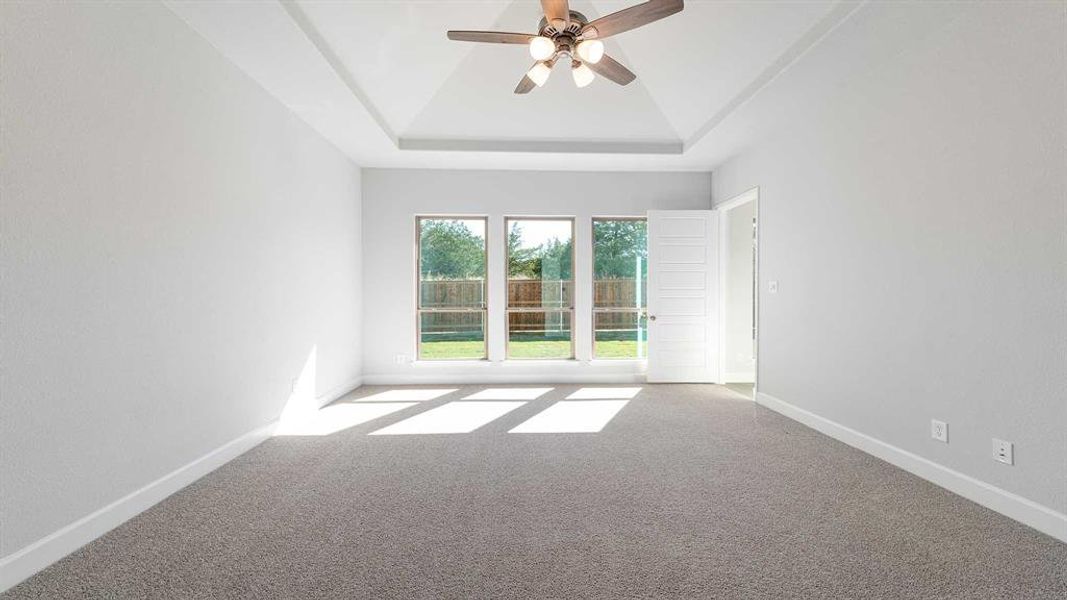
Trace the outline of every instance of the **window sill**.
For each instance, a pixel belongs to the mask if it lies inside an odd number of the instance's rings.
[[[637,364],[647,365],[647,358],[642,358],[638,359],[632,358],[620,358],[618,359],[591,359],[588,363],[596,365],[603,365],[624,364],[628,365]]]
[[[493,363],[487,359],[458,359],[454,360],[414,360],[407,364],[417,367],[427,367],[440,366],[445,367],[490,365]]]
[[[578,365],[583,364],[581,360],[573,359],[505,359],[499,362],[504,365],[549,365],[553,366],[574,365]]]
[[[589,360],[569,359],[506,359],[498,361],[493,361],[486,359],[478,359],[464,360],[416,360],[406,363],[415,368],[452,368],[456,367],[487,368],[516,367],[520,368],[551,367],[560,367],[569,368],[588,367],[607,368],[615,366],[622,367],[647,366],[647,359],[593,359]]]

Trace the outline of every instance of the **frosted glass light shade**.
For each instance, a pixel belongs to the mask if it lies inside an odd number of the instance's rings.
[[[550,58],[556,51],[555,43],[552,39],[542,36],[538,36],[531,39],[529,46],[530,55],[536,60],[541,61]]]
[[[580,58],[585,62],[591,64],[596,64],[600,61],[604,54],[604,45],[602,41],[598,40],[587,40],[580,42],[577,46],[577,51]]]
[[[572,69],[572,75],[575,85],[579,88],[583,88],[590,84],[594,79],[594,73],[589,67],[584,64],[580,64],[580,65]]]
[[[551,69],[543,62],[538,62],[525,74],[539,87],[543,86],[551,73]]]

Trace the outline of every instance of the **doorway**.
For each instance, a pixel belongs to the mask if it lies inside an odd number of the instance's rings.
[[[756,390],[758,374],[758,259],[759,255],[758,188],[754,188],[716,207],[720,212],[720,235],[721,347],[720,352],[722,381],[731,390],[752,398]]]

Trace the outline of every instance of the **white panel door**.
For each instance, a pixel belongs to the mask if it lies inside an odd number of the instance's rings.
[[[718,212],[710,210],[678,211],[648,211],[648,245],[649,267],[648,311],[649,317],[647,378],[649,382],[719,382],[718,331]]]

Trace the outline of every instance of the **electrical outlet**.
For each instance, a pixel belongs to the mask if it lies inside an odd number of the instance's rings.
[[[768,288],[770,293],[777,293],[778,291],[778,281],[776,280],[772,280],[768,282]]]
[[[396,364],[401,365],[406,364],[407,362],[407,356],[404,354],[396,354],[394,358]]]
[[[948,443],[948,424],[942,421],[931,419],[931,437],[936,440],[944,443]]]
[[[993,454],[994,460],[1005,464],[1012,465],[1014,464],[1014,446],[1013,442],[1006,441],[995,438],[993,438]]]

